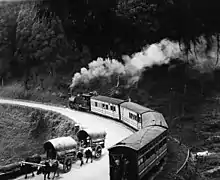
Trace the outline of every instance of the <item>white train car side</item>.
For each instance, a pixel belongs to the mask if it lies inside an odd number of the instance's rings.
[[[104,96],[94,96],[90,98],[91,104],[91,112],[93,112],[102,115],[110,117],[114,119],[120,120],[121,119],[120,114],[120,104],[124,102],[124,100],[118,99],[116,98],[112,98]]]
[[[168,128],[168,126],[165,120],[161,114],[153,110],[140,105],[133,102],[124,102],[120,104],[120,106],[121,120],[128,125],[136,129],[137,130],[139,130],[146,127],[154,125],[162,126]]]

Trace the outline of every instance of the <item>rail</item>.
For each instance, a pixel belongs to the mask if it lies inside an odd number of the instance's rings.
[[[180,170],[183,170],[184,166],[185,167],[188,162],[190,154],[190,150],[188,148],[187,152],[187,156],[184,162],[181,167],[177,170],[176,174],[178,174],[182,171]]]
[[[178,175],[184,168],[184,166],[185,168],[190,156],[190,151],[188,147],[186,145],[182,144],[187,150],[187,154],[186,158],[184,162],[178,170],[177,168],[176,175]],[[180,141],[176,138],[169,136],[169,138],[173,139],[175,141],[179,144],[180,144]]]
[[[21,101],[26,102],[38,104],[50,105],[51,106],[63,108],[67,108],[69,106],[55,104],[47,102],[42,102],[29,100],[23,99],[14,99],[2,97],[0,97],[1,99],[6,100],[11,100],[15,101],[19,102],[17,101],[23,102]],[[187,156],[184,162],[180,168],[176,171],[176,175],[180,173],[186,165],[189,159],[190,154],[190,150],[184,145],[188,150],[187,152]],[[32,165],[37,166],[45,166],[43,165],[33,163]],[[171,137],[172,138],[176,141],[178,142],[180,141],[175,138]],[[134,132],[135,132],[137,131],[132,128],[130,129]],[[24,162],[20,162],[25,164],[29,164],[31,163]],[[128,126],[127,123],[126,126]],[[1,173],[0,176],[1,178]]]

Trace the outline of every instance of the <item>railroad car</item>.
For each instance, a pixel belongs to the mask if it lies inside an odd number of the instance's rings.
[[[136,103],[132,102],[128,101],[130,102],[124,102],[120,104],[121,121],[123,121],[123,122],[137,130],[144,128],[148,126],[155,125],[166,127],[168,127],[168,126],[162,114],[153,110],[149,108],[147,108]]]
[[[89,111],[94,113],[112,118],[120,121],[131,127],[136,130],[149,126],[154,125],[162,126],[168,128],[168,126],[162,114],[151,109],[145,107],[133,102],[128,101],[110,97],[97,95],[96,91],[88,94],[80,94],[75,97],[71,97],[69,100],[69,104],[70,108]]]
[[[92,112],[103,115],[110,117],[114,119],[120,120],[121,119],[120,114],[121,116],[120,109],[120,104],[124,102],[125,101],[120,99],[114,98],[113,98],[105,96],[100,96],[101,95],[97,96],[92,96],[90,100],[91,102],[91,112]]]
[[[113,146],[108,149],[109,153],[110,171],[110,180],[126,179],[127,180],[140,180],[145,178],[147,174],[152,168],[160,163],[165,157],[167,153],[167,129],[163,127],[157,126],[151,126],[142,129],[135,133]]]

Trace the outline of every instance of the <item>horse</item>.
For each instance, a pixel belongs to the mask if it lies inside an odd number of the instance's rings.
[[[20,171],[25,174],[25,179],[27,179],[27,175],[28,173],[32,173],[32,177],[36,176],[34,174],[35,167],[34,169],[33,165],[22,163],[21,163],[20,167]],[[25,160],[25,162],[35,163],[39,164],[41,161],[41,156],[37,154],[34,155],[30,157],[27,157]]]
[[[58,178],[59,174],[59,164],[58,160],[46,160],[44,163],[45,166],[39,166],[37,171],[37,175],[41,174],[42,172],[44,175],[44,180],[46,180],[46,176],[47,174],[47,178],[50,179],[50,173],[53,172],[54,174],[52,180],[53,178],[54,180],[56,173]]]
[[[90,157],[91,161],[92,164],[93,160],[93,152],[91,147],[86,147],[88,148],[85,148],[83,153],[84,153],[87,160],[86,161],[87,164]]]
[[[82,166],[84,164],[83,159],[83,152],[79,151],[77,153],[77,160],[78,158],[81,162],[80,166]]]

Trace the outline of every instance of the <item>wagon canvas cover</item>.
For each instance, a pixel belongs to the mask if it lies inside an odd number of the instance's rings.
[[[56,150],[57,151],[63,151],[73,149],[75,149],[77,145],[77,143],[72,137],[68,136],[69,137],[61,137],[49,140],[48,141],[44,143],[44,148],[47,152],[48,149],[52,149],[51,148]]]
[[[77,136],[79,140],[79,141],[84,139],[88,137],[89,136],[92,140],[101,139],[105,139],[107,133],[103,130],[101,130],[97,128],[88,128],[80,130],[77,134]]]

